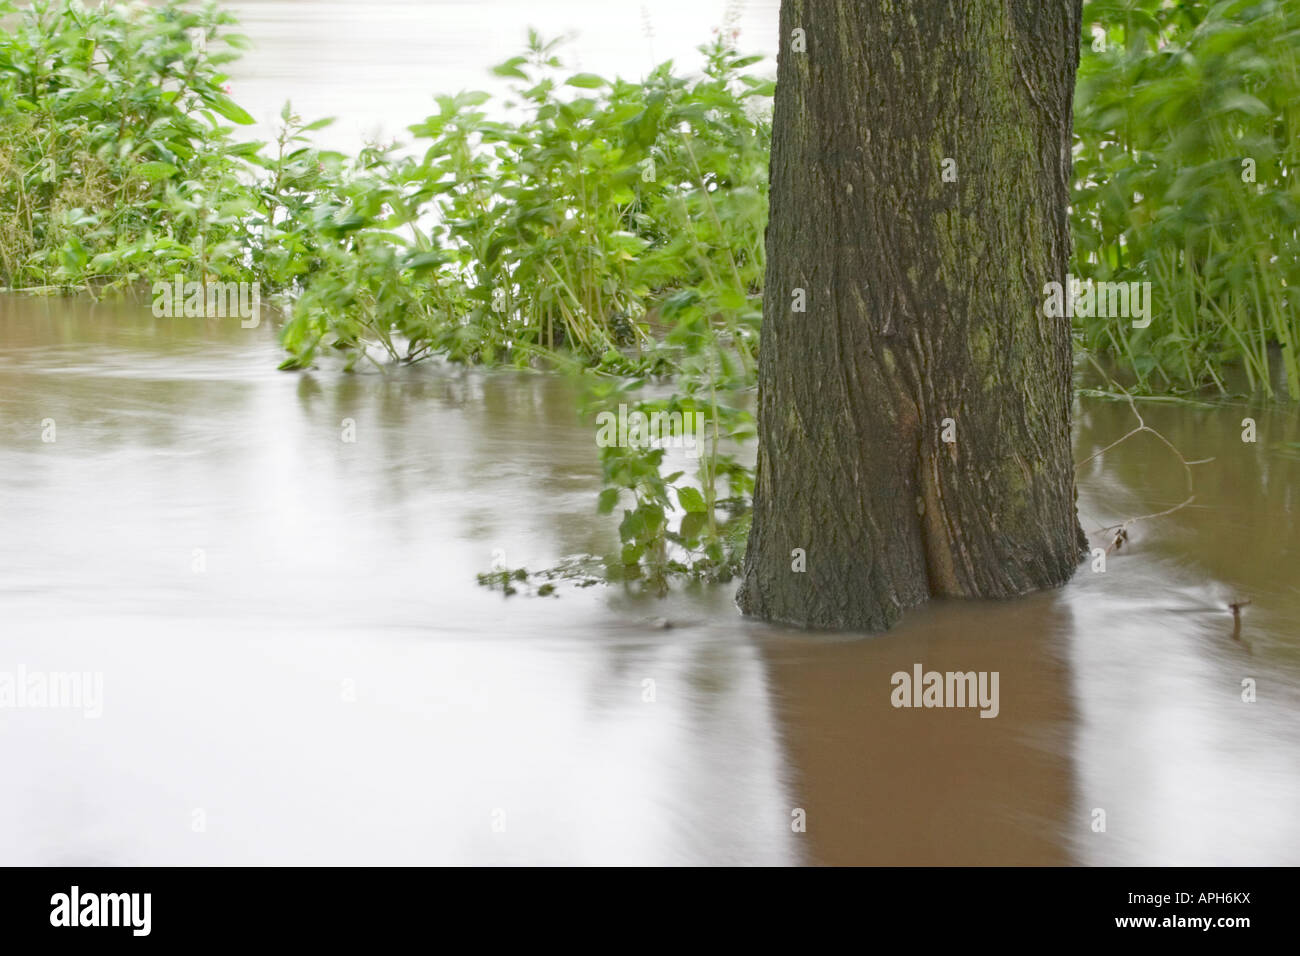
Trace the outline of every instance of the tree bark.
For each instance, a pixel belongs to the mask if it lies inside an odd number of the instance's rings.
[[[759,367],[759,450],[753,521],[737,603],[748,615],[802,626],[877,630],[892,626],[904,611],[935,596],[1003,598],[1063,583],[1071,576],[1087,546],[1074,507],[1071,437],[1071,338],[1068,320],[1044,317],[1044,285],[1065,280],[1071,246],[1067,214],[1073,94],[1079,47],[1081,0],[783,0],[773,137],[764,316]],[[801,289],[807,311],[795,311]]]

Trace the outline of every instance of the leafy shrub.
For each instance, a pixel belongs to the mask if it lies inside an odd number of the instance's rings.
[[[740,56],[720,39],[702,50],[707,60],[701,77],[685,80],[664,63],[641,84],[565,72],[554,42],[533,33],[526,53],[502,63],[494,72],[518,81],[503,113],[519,115],[517,122],[489,118],[484,91],[437,97],[439,110],[410,129],[426,149],[419,159],[384,158],[364,185],[374,201],[351,200],[360,233],[370,232],[310,286],[284,339],[296,365],[308,363],[317,346],[377,342],[396,357],[393,332],[411,359],[437,353],[465,361],[528,363],[543,353],[567,349],[597,366],[614,350],[642,369],[667,365],[644,351],[686,346],[711,322],[722,322],[750,354],[760,312],[769,127],[764,106],[752,110],[750,99],[770,96],[772,84],[741,72],[758,58]]]
[[[85,287],[94,284],[120,284],[173,271],[177,262],[194,262],[216,274],[243,273],[241,216],[249,203],[236,178],[242,148],[232,144],[223,120],[246,125],[253,120],[228,97],[221,68],[246,41],[239,35],[220,32],[233,19],[212,5],[191,13],[173,1],[154,7],[115,5],[89,10],[82,3],[39,0],[16,16],[14,29],[0,32],[0,262],[0,279],[9,287]],[[13,3],[0,3],[0,13],[15,14]],[[219,38],[230,50],[208,50]]]

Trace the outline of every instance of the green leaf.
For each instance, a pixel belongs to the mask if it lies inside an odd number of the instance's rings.
[[[696,540],[707,525],[707,514],[703,512],[690,512],[684,516],[680,526],[679,535],[686,543],[692,543]]]
[[[135,168],[135,172],[151,183],[162,179],[169,178],[178,172],[178,167],[169,163],[157,161],[152,161],[139,164]]]
[[[224,147],[222,151],[228,155],[249,158],[255,158],[267,144],[263,141],[250,141],[246,142],[237,143]]]
[[[718,303],[722,308],[737,311],[743,309],[747,304],[747,300],[744,292],[733,286],[728,286],[719,290],[718,295]]]
[[[707,511],[707,506],[704,498],[699,490],[689,486],[685,486],[676,489],[679,503],[684,510],[689,513],[702,513]]]
[[[253,117],[226,95],[219,92],[213,92],[204,97],[211,108],[225,118],[239,125],[254,125]]]
[[[492,68],[492,72],[498,76],[514,78],[525,80],[529,79],[528,75],[518,67],[527,62],[527,58],[522,56],[516,56]]]
[[[1240,111],[1252,116],[1268,115],[1270,112],[1269,107],[1257,98],[1241,91],[1234,91],[1224,96],[1219,105],[1222,111]]]
[[[439,251],[426,251],[408,257],[403,266],[404,268],[418,273],[439,267],[453,260],[451,256]]]
[[[607,85],[607,81],[598,75],[590,73],[579,73],[570,77],[566,82],[567,85],[585,89],[593,89]]]

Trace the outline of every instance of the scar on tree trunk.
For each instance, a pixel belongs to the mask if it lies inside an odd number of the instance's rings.
[[[1066,281],[1071,244],[1067,218],[1073,93],[1080,32],[1080,0],[784,0],[773,126],[763,332],[758,375],[758,458],[753,521],[737,602],[747,615],[804,626],[879,631],[931,596],[1003,598],[1062,584],[1070,577],[1087,547],[1076,517],[1070,429],[1072,346],[1068,321],[1043,315],[1046,284]]]

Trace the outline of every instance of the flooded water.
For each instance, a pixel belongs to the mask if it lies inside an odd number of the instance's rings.
[[[1300,864],[1300,495],[1300,417],[1294,409],[1143,404],[1142,414],[1196,465],[1193,505],[1138,525],[1100,573],[1085,564],[1067,588],[1011,602],[936,602],[885,635],[812,635],[740,619],[729,586],[646,600],[603,586],[547,598],[505,597],[473,583],[495,560],[536,568],[611,545],[615,528],[594,511],[599,478],[593,428],[577,419],[569,384],[552,376],[424,366],[385,373],[279,372],[275,330],[230,320],[154,319],[146,305],[0,297],[0,674],[102,674],[102,693],[92,709],[0,709],[0,862],[21,864],[702,863]],[[241,3],[246,32],[263,46],[244,81],[263,105],[300,89],[345,107],[393,84],[425,92],[480,84],[470,67],[497,61],[500,23],[585,28],[603,56],[631,58],[644,36],[611,46],[613,5],[436,4]],[[1181,463],[1154,437],[1141,434],[1081,468],[1080,509],[1086,529],[1173,507],[1186,497]],[[894,708],[892,674],[923,670],[998,672],[997,718],[970,708]],[[1085,459],[1134,427],[1128,406],[1089,398],[1077,407],[1076,461]],[[703,40],[665,13],[656,43]],[[325,41],[348,44],[347,62],[335,64]],[[1243,417],[1256,419],[1258,442],[1241,441]],[[774,21],[774,4],[754,5],[748,16]],[[1238,629],[1227,605],[1248,600]]]

